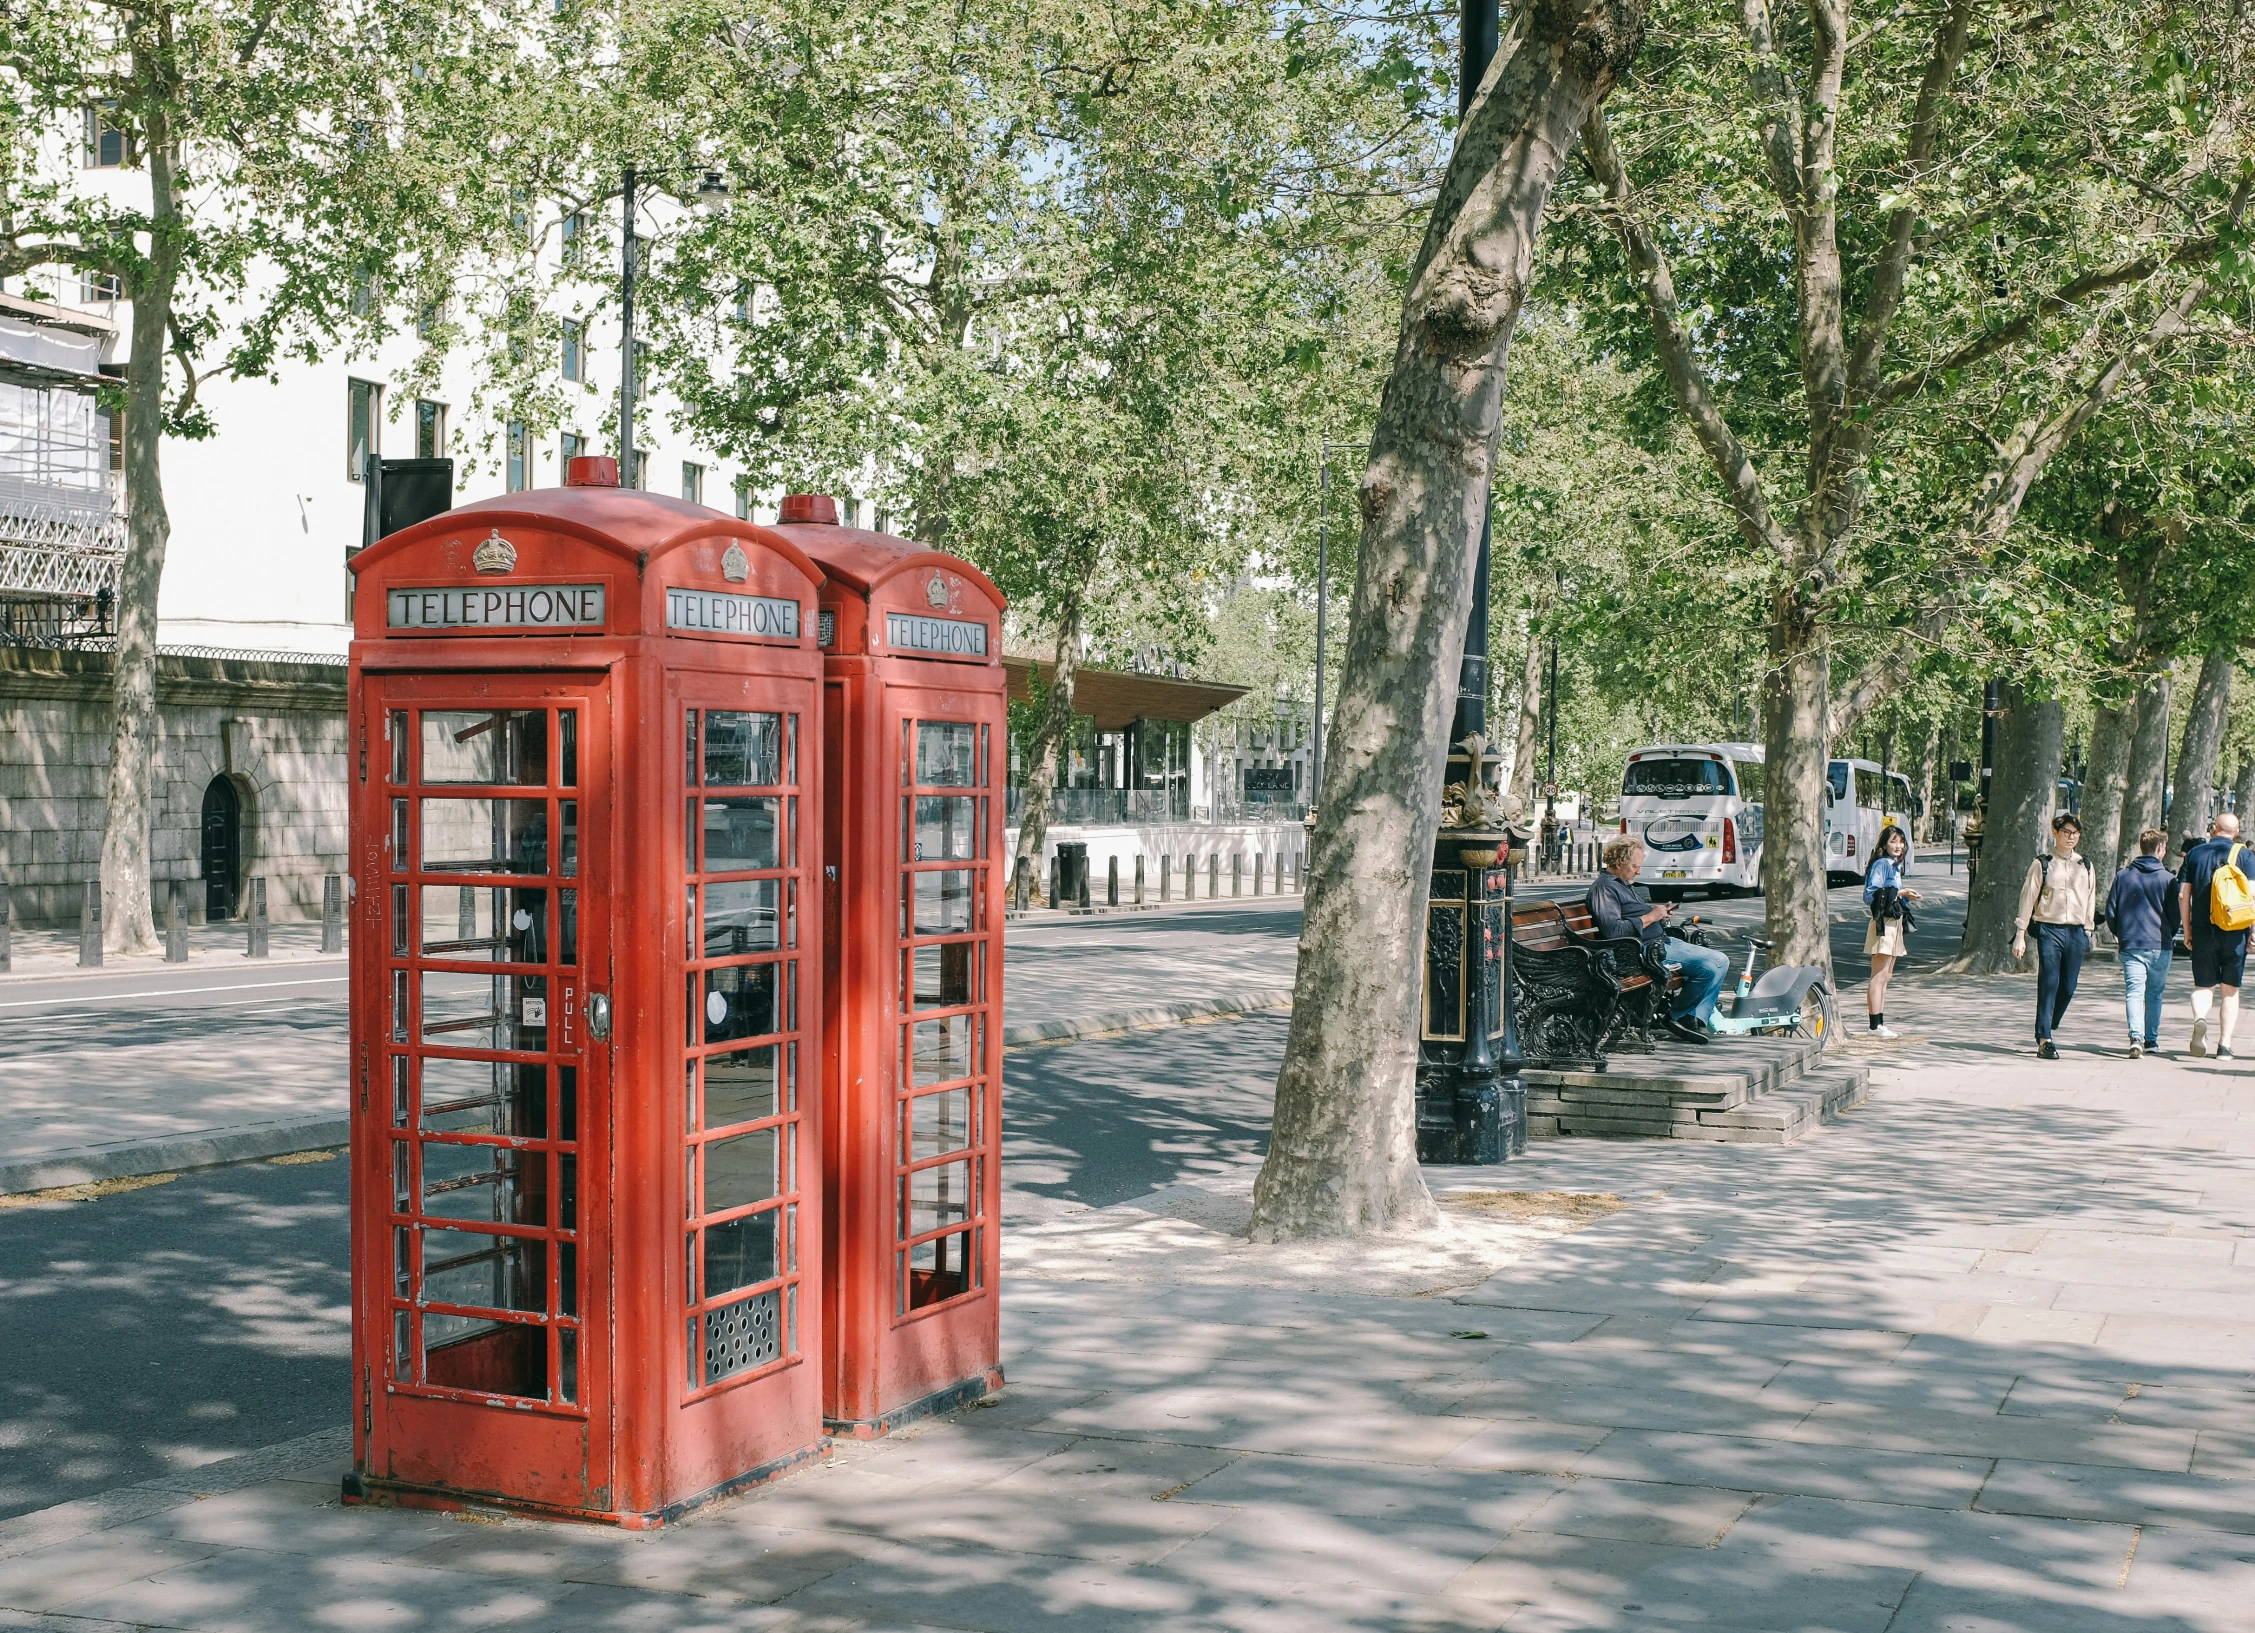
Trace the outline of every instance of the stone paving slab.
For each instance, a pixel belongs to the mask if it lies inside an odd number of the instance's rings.
[[[2255,1360],[2235,1301],[2255,1295],[2255,1161],[2174,1138],[2243,1093],[2230,1075],[2168,1059],[2129,1066],[2090,1047],[2112,1030],[2112,1008],[2071,1016],[2068,1059],[2045,1064],[2012,1047],[2030,984],[1897,982],[1895,1001],[1933,1041],[1875,1063],[1870,1104],[1791,1147],[1555,1141],[1506,1171],[1431,1170],[1433,1184],[1615,1194],[1625,1207],[1457,1292],[1395,1298],[1353,1292],[1358,1243],[1342,1243],[1336,1291],[1008,1277],[1004,1290],[1007,1390],[987,1403],[882,1442],[840,1447],[827,1464],[650,1536],[335,1507],[336,1440],[182,1478],[213,1493],[139,1487],[0,1525],[1,1626],[126,1624],[262,1632],[321,1627],[760,1629],[791,1633],[1082,1628],[1297,1633],[1414,1628],[1735,1633],[2245,1633],[2255,1593]]]

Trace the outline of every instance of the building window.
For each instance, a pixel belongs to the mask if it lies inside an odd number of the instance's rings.
[[[110,120],[109,114],[112,104],[95,104],[84,108],[84,148],[83,163],[85,168],[115,168],[124,166],[126,145],[123,131]]]
[[[561,438],[560,455],[563,462],[563,473],[568,479],[570,462],[586,455],[586,438],[572,433],[564,433]]]
[[[80,301],[85,304],[116,302],[122,298],[122,284],[119,274],[87,270],[82,270],[80,276]]]
[[[631,454],[628,471],[623,485],[638,490],[646,489],[649,464],[649,456],[646,450],[636,449]]]
[[[749,520],[751,516],[751,484],[749,478],[740,476],[734,482],[734,513],[738,519]]]
[[[418,337],[428,340],[450,317],[450,304],[445,298],[424,304],[418,312],[417,325]]]
[[[371,382],[352,380],[348,383],[348,479],[357,482],[363,480],[368,460],[380,457],[382,385]]]
[[[584,379],[584,326],[579,322],[567,320],[562,325],[562,349],[561,370],[564,380],[576,382]]]
[[[889,511],[883,506],[874,507],[873,526],[874,530],[881,533],[889,531]]]
[[[378,303],[376,278],[373,272],[363,271],[354,275],[348,298],[348,309],[351,316],[364,319],[374,314]]]
[[[426,459],[442,458],[446,451],[446,404],[427,400],[418,400],[416,404],[416,457]]]
[[[509,422],[506,429],[505,478],[507,492],[523,492],[529,487],[530,465],[530,444],[526,426],[521,422]]]
[[[705,469],[701,464],[684,461],[682,465],[681,482],[681,497],[693,503],[702,504]]]
[[[573,211],[562,218],[560,235],[562,260],[567,265],[576,265],[580,255],[585,228],[585,217],[581,212]]]

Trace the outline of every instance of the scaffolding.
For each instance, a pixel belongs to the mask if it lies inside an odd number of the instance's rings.
[[[90,338],[68,331],[0,316],[0,643],[49,647],[95,644],[109,637],[126,544],[122,485],[115,470],[111,417],[98,401],[98,347]]]

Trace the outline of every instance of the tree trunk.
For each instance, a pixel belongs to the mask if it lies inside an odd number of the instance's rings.
[[[1941,741],[1939,725],[1928,730],[1923,737],[1914,780],[1919,799],[1919,814],[1911,825],[1917,841],[1922,846],[1932,837],[1936,775]]]
[[[1831,972],[1824,816],[1828,745],[1829,659],[1821,642],[1816,613],[1799,602],[1789,584],[1773,591],[1768,667],[1760,691],[1766,759],[1762,881],[1766,905],[1766,933],[1773,942],[1770,963],[1817,965]]]
[[[1043,713],[1031,751],[1026,798],[1021,817],[1011,876],[1013,882],[1030,863],[1035,873],[1029,889],[1038,893],[1044,889],[1039,865],[1045,851],[1061,754],[1069,732],[1076,679],[1086,579],[1069,586],[1057,632],[1053,664]]]
[[[2083,849],[2102,888],[2109,884],[2116,869],[2136,854],[2135,835],[2124,845],[2121,828],[2135,711],[2134,701],[2118,708],[2101,703],[2095,711],[2079,814],[2084,826]]]
[[[1349,630],[1311,859],[1291,1026],[1277,1084],[1271,1141],[1255,1190],[1251,1236],[1268,1241],[1431,1225],[1438,1216],[1416,1163],[1413,1089],[1425,891],[1438,823],[1439,779],[1467,624],[1477,541],[1487,507],[1510,336],[1531,278],[1538,232],[1551,187],[1583,124],[1640,46],[1648,0],[1562,0],[1555,6],[1512,9],[1509,31],[1460,130],[1408,287],[1395,362],[1383,394],[1360,494],[1363,521]]]
[[[2239,765],[2234,788],[2234,809],[2244,834],[2249,830],[2251,823],[2250,812],[2255,810],[2255,759],[2242,759]],[[2172,861],[2180,859],[2172,857]]]
[[[2002,684],[2003,711],[1997,727],[1996,760],[1984,831],[1980,866],[1968,904],[1963,953],[1950,967],[1962,973],[1985,974],[2030,967],[2012,958],[2018,899],[2030,861],[2049,849],[2047,819],[2060,770],[2064,732],[2064,712],[2058,700],[2029,698],[2016,682]]]
[[[1520,800],[1519,810],[1532,808],[1536,756],[1542,704],[1543,640],[1530,628],[1522,686],[1519,695],[1512,776],[1508,792]]]
[[[2170,810],[2171,854],[2181,859],[2189,844],[2206,833],[2212,811],[2236,654],[2229,646],[2211,650],[2203,660],[2185,727],[2175,773],[2175,786]]]
[[[156,749],[157,604],[170,529],[161,480],[160,443],[165,417],[165,370],[180,246],[168,225],[177,218],[172,186],[175,160],[161,108],[152,102],[147,113],[147,150],[154,230],[149,255],[131,284],[132,324],[126,383],[124,461],[128,498],[127,543],[116,606],[117,637],[113,663],[113,726],[101,866],[105,950],[122,954],[151,954],[159,948],[153,924],[150,837]],[[136,58],[148,48],[145,34],[132,31]]]
[[[2118,831],[2117,856],[2135,855],[2138,835],[2144,829],[2161,825],[2164,773],[2172,689],[2170,672],[2165,666],[2157,670],[2139,689],[2135,702],[2135,714]]]

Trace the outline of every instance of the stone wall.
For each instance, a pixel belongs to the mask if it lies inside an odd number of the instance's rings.
[[[202,921],[201,817],[206,788],[216,776],[229,779],[241,804],[241,866],[244,879],[265,876],[271,918],[318,918],[325,874],[344,871],[347,846],[346,670],[340,665],[166,655],[159,660],[159,714],[151,851],[159,927],[169,881],[179,878],[190,920]],[[108,653],[0,648],[0,880],[20,925],[76,924],[86,880],[99,874],[111,743],[111,659]]]

